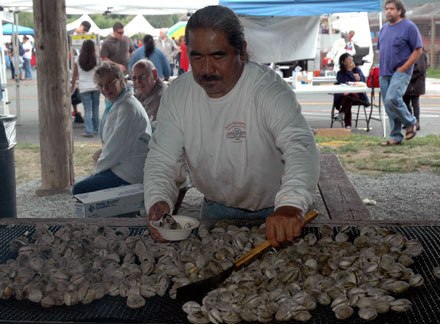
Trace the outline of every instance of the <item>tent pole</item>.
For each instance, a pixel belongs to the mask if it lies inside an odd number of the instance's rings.
[[[12,38],[13,42],[14,60],[14,69],[15,73],[16,91],[16,125],[21,125],[21,118],[20,97],[20,69],[19,64],[20,66],[19,50],[18,27],[18,19],[19,21],[18,15],[19,11],[14,11],[14,16],[13,33]]]
[[[7,76],[5,56],[5,52],[3,48],[0,54],[1,67],[0,75],[1,79],[0,83],[2,88],[0,89],[3,93],[2,98],[3,114],[5,115],[9,115],[9,105],[8,107],[9,102],[7,84]],[[0,27],[0,39],[2,40],[1,44],[4,44],[3,39],[3,29],[1,25]]]

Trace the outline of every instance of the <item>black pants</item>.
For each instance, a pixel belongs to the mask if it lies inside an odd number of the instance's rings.
[[[351,128],[352,122],[352,105],[358,103],[359,101],[359,95],[356,93],[350,93],[349,95],[345,95],[342,97],[341,104],[340,112],[344,112],[344,123],[345,127],[350,126]]]
[[[411,113],[416,117],[417,121],[419,121],[420,113],[420,109],[419,100],[420,96],[419,95],[409,96],[405,95],[404,97],[403,95],[403,99],[410,113]]]

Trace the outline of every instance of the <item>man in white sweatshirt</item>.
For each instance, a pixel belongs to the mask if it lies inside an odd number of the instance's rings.
[[[188,168],[194,185],[205,197],[201,212],[201,218],[248,218],[261,217],[266,219],[266,237],[274,247],[300,236],[303,225],[303,216],[312,204],[319,174],[319,152],[316,147],[313,136],[290,87],[273,71],[267,67],[248,61],[243,28],[236,14],[226,7],[209,5],[193,14],[188,22],[185,35],[192,72],[182,75],[172,83],[162,98],[157,120],[158,127],[150,142],[150,151],[146,160],[144,171],[145,203],[148,212],[147,221],[156,220],[170,211],[177,197],[180,185],[186,178]],[[158,232],[150,228],[153,237],[160,240]]]

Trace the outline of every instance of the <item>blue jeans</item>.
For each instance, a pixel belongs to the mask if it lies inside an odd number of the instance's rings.
[[[416,119],[409,111],[403,99],[403,95],[404,95],[411,78],[408,74],[396,71],[392,76],[380,76],[380,88],[386,112],[389,118],[390,128],[390,139],[399,142],[400,142],[405,138],[402,134],[402,125],[409,127],[416,124]]]
[[[225,219],[242,218],[260,218],[264,219],[268,216],[274,211],[274,207],[271,207],[255,211],[252,211],[244,209],[229,207],[213,201],[204,198],[201,209],[200,214],[200,218],[202,219],[221,218]]]
[[[72,190],[73,195],[84,193],[92,192],[100,190],[122,186],[131,184],[120,178],[110,170],[105,171],[92,175],[81,181],[74,184]]]
[[[31,60],[23,57],[23,64],[25,72],[25,78],[28,79],[32,79],[32,71],[30,61]]]
[[[92,135],[98,132],[99,126],[99,102],[100,92],[97,90],[93,91],[89,91],[80,93],[80,95],[84,109],[84,118],[85,132]]]

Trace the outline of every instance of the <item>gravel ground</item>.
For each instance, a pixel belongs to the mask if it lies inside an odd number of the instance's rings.
[[[429,173],[402,173],[397,174],[387,174],[375,177],[357,174],[348,174],[357,191],[362,199],[368,199],[374,201],[376,205],[367,205],[371,212],[373,219],[382,220],[390,219],[399,220],[438,220],[440,213],[440,176]],[[66,193],[43,197],[36,197],[35,192],[41,185],[39,179],[17,186],[17,218],[41,218],[74,217],[74,200],[71,195]],[[202,196],[196,189],[192,188],[187,193],[178,214],[193,216],[198,214]],[[317,210],[323,213],[325,208],[317,194],[316,205]]]

